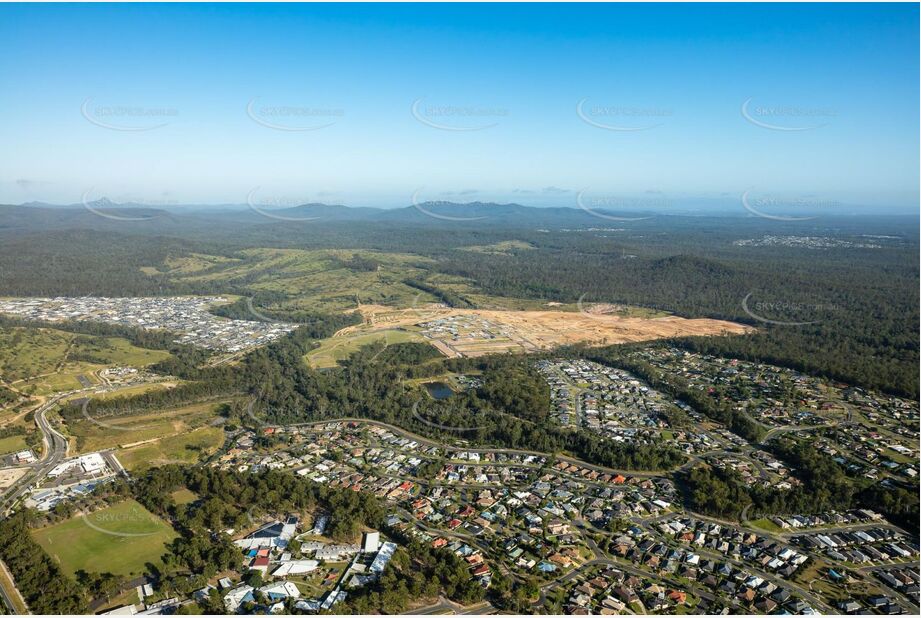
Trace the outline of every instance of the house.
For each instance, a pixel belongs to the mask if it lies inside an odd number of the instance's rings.
[[[769,598],[765,598],[755,603],[755,608],[760,612],[758,613],[768,614],[774,611],[778,604]]]
[[[308,600],[301,600],[297,601],[294,605],[295,609],[310,613],[315,613],[319,611],[321,607],[320,601],[313,599]]]
[[[851,600],[842,601],[838,603],[838,607],[843,613],[850,614],[856,614],[862,612],[862,606],[855,600],[851,599]]]
[[[615,587],[612,591],[615,596],[626,604],[630,604],[637,601],[638,597],[632,589],[624,585],[620,585]]]
[[[298,599],[300,596],[300,591],[294,583],[285,581],[271,584],[260,588],[259,591],[263,593],[270,602],[274,602],[283,601],[288,598]]]
[[[380,547],[378,553],[369,568],[370,572],[378,574],[381,573],[392,557],[397,548],[397,544],[390,542],[385,542]]]
[[[792,596],[790,592],[784,588],[780,588],[773,593],[770,598],[779,604],[782,604],[788,601]]]
[[[555,553],[548,558],[549,561],[560,566],[564,567],[568,567],[572,564],[572,560],[567,556],[560,553]]]
[[[250,569],[261,571],[263,574],[267,573],[270,561],[268,556],[258,556],[253,559],[249,566]]]
[[[224,596],[224,603],[225,607],[229,613],[236,613],[242,604],[246,602],[254,602],[253,590],[253,586],[243,585],[232,590]]]
[[[217,590],[214,586],[208,585],[198,590],[194,591],[192,596],[195,600],[200,602],[205,601],[209,598],[212,590]]]
[[[670,590],[667,596],[670,601],[676,604],[684,604],[686,601],[687,595],[684,591],[674,590]]]
[[[319,562],[315,560],[288,560],[280,563],[276,569],[271,573],[275,577],[285,577],[291,575],[295,575],[310,572],[314,570],[319,566]]]
[[[264,526],[242,539],[234,541],[235,545],[245,550],[264,548],[283,548],[287,546],[287,542],[293,535],[296,524],[274,522]]]
[[[739,600],[739,601],[745,604],[749,604],[752,603],[756,596],[756,594],[754,590],[750,588],[746,588],[736,596]]]
[[[372,553],[377,552],[380,547],[380,533],[377,531],[363,533],[362,548],[362,552],[367,553]]]

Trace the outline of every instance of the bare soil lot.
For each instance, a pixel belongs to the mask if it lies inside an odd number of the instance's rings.
[[[398,328],[419,332],[444,354],[451,356],[478,356],[491,353],[537,351],[575,343],[598,345],[635,342],[681,336],[742,334],[754,330],[749,327],[731,322],[705,318],[690,319],[672,316],[650,318],[615,315],[588,306],[584,311],[538,310],[522,311],[449,308],[433,304],[403,309],[374,305],[363,305],[358,309],[364,318],[363,324],[343,329],[335,337],[351,336],[363,332]],[[449,328],[448,332],[439,331]]]

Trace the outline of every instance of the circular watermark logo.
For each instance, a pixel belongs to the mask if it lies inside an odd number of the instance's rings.
[[[428,303],[425,307],[421,306],[419,301],[423,295],[422,291],[414,296],[410,309],[418,318],[418,323],[422,323],[430,321],[436,318],[448,307],[442,303],[439,307],[438,303]],[[437,307],[432,307],[433,304]]]
[[[90,398],[85,398],[81,406],[81,412],[83,417],[87,420],[99,426],[119,431],[135,431],[148,428],[148,426],[140,425],[142,426],[135,425],[128,427],[119,426],[99,420],[88,413],[88,406],[90,402]]]
[[[807,303],[784,300],[761,301],[753,302],[751,298],[755,292],[750,292],[741,300],[741,307],[748,316],[763,323],[782,326],[805,326],[819,324],[822,320],[788,320],[776,319],[778,315],[799,316],[806,314],[819,314],[840,309],[835,303]]]
[[[588,302],[585,300],[589,293],[582,293],[577,300],[576,306],[579,313],[584,316],[596,320],[603,320],[618,312],[623,310],[624,306],[616,303]]]
[[[252,315],[259,321],[271,323],[278,323],[279,321],[261,312],[256,309],[252,297],[245,297],[245,305],[248,312]]]
[[[92,97],[87,97],[83,102],[80,108],[81,115],[93,125],[113,131],[126,132],[145,132],[161,128],[170,124],[171,120],[179,115],[179,111],[175,108],[116,105],[94,105]]]
[[[258,186],[249,191],[246,198],[246,204],[252,211],[264,217],[277,220],[289,222],[307,222],[317,220],[321,218],[317,216],[297,216],[282,214],[273,211],[273,209],[287,209],[292,210],[300,206],[304,205],[304,201],[285,199],[276,197],[272,198],[263,198],[260,200],[256,200],[256,195],[262,187]]]
[[[631,312],[641,311],[656,312],[670,315],[681,309],[675,305],[652,304],[634,305],[620,302],[598,301],[586,300],[590,293],[582,293],[576,301],[577,310],[580,314],[591,319],[610,322],[611,318],[630,317]],[[625,253],[622,259],[628,259],[633,256]]]
[[[412,193],[411,204],[416,210],[429,217],[441,220],[458,222],[467,221],[473,221],[482,220],[488,218],[487,216],[461,217],[457,216],[440,214],[432,211],[432,208],[442,205],[450,206],[454,204],[447,202],[420,202],[419,195],[424,187],[421,187]]]
[[[427,418],[419,411],[419,407],[423,400],[418,400],[413,405],[411,411],[413,418],[424,424],[438,430],[459,433],[473,432],[483,427],[483,425],[461,426],[440,423]]]
[[[245,409],[245,414],[255,423],[256,427],[265,429],[266,428],[272,428],[277,427],[268,423],[264,420],[256,416],[254,412],[254,408],[261,395],[252,398],[248,403]]]
[[[761,128],[781,132],[800,132],[814,130],[826,126],[828,122],[822,120],[837,116],[837,112],[833,109],[821,107],[808,107],[792,105],[766,106],[751,104],[755,97],[750,97],[741,104],[741,116],[750,123]]]
[[[584,97],[576,104],[576,113],[580,119],[590,126],[614,132],[636,132],[650,130],[661,126],[665,123],[654,121],[663,118],[667,118],[673,116],[673,110],[667,108],[653,107],[617,106],[587,105],[590,97]]]
[[[161,216],[160,213],[137,216],[118,214],[118,211],[126,211],[130,209],[121,208],[120,205],[104,197],[96,200],[90,200],[90,196],[95,191],[93,186],[81,195],[81,203],[86,210],[100,217],[112,220],[126,222],[134,222],[149,221]]]
[[[586,195],[588,188],[583,188],[576,196],[576,203],[579,208],[592,216],[610,221],[623,222],[639,221],[651,219],[654,215],[639,217],[627,217],[608,214],[604,211],[610,209],[625,210],[641,208],[648,208],[668,206],[668,201],[664,199],[647,200],[614,196],[590,196]]]
[[[324,108],[301,106],[291,106],[287,105],[275,106],[257,105],[258,97],[254,97],[246,104],[246,113],[249,118],[259,125],[273,130],[285,132],[306,132],[319,130],[333,126],[346,114],[342,108]]]
[[[776,221],[806,221],[819,218],[819,215],[797,216],[781,213],[797,212],[795,211],[806,212],[839,207],[841,203],[836,201],[801,198],[791,198],[770,196],[754,197],[750,188],[742,194],[740,200],[744,209],[755,216]],[[771,213],[772,208],[775,212]]]
[[[118,510],[111,508],[87,514],[81,514],[81,519],[85,525],[96,531],[107,535],[131,538],[145,537],[161,533],[163,520],[155,515],[133,504],[129,510]]]
[[[425,97],[415,99],[411,106],[411,114],[414,119],[425,126],[444,131],[457,132],[468,132],[479,131],[492,128],[498,125],[498,121],[489,121],[494,118],[504,118],[509,116],[509,110],[505,108],[475,105],[442,105],[424,104]]]

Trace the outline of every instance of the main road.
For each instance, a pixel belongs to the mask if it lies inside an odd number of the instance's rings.
[[[26,466],[28,470],[26,474],[0,493],[0,515],[6,515],[11,507],[36,483],[44,479],[47,473],[66,458],[69,446],[67,437],[53,427],[45,415],[62,400],[83,394],[112,392],[146,383],[142,381],[116,385],[95,386],[59,393],[46,400],[33,412],[37,426],[41,432],[44,446],[42,456],[40,460]],[[124,473],[120,466],[116,466],[116,472]]]
[[[28,465],[27,473],[0,494],[0,513],[5,515],[13,504],[30,489],[33,483],[43,479],[47,473],[61,462],[66,456],[68,448],[68,439],[53,427],[45,415],[62,399],[71,396],[78,391],[58,394],[45,402],[34,412],[36,424],[41,432],[44,446],[42,457],[39,461]]]

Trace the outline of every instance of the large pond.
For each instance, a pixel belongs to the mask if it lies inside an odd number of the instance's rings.
[[[442,382],[430,382],[422,384],[428,392],[434,399],[439,400],[445,399],[454,394],[454,391],[446,384]]]

